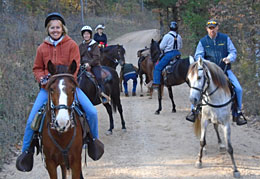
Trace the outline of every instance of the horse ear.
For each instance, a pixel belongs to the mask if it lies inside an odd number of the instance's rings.
[[[198,62],[199,66],[203,66],[203,61],[201,57],[199,57]]]
[[[153,37],[151,41],[153,44],[154,40]]]
[[[69,67],[69,68],[68,72],[72,74],[74,74],[75,73],[77,68],[77,64],[75,60],[74,59]]]
[[[56,73],[56,69],[55,65],[50,61],[52,60],[49,60],[47,66],[47,68],[50,74],[53,75]]]

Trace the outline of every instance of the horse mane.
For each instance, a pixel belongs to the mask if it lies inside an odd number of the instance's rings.
[[[211,76],[211,78],[214,84],[218,87],[224,89],[225,92],[229,93],[230,91],[229,85],[229,81],[223,70],[217,65],[216,64],[209,61],[205,61],[204,59],[203,64],[203,66],[207,68]],[[192,63],[187,74],[191,74],[193,76],[197,74],[198,72],[198,63]]]
[[[108,52],[113,49],[117,47],[119,47],[122,51],[123,54],[125,54],[125,50],[122,45],[110,45],[106,47],[103,49],[103,52]]]
[[[156,63],[159,57],[161,52],[160,51],[159,42],[158,42],[154,40],[153,39],[150,46],[150,50],[151,60],[154,62],[152,63]]]

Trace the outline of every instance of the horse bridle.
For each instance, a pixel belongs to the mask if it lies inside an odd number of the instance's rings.
[[[76,126],[77,124],[75,118],[75,99],[73,102],[70,106],[64,105],[59,105],[55,106],[52,101],[51,96],[49,96],[50,102],[51,120],[51,122],[47,124],[48,132],[48,134],[50,138],[57,148],[59,149],[63,156],[66,167],[68,169],[70,168],[69,163],[68,153],[72,145],[76,135]],[[59,109],[64,109],[71,110],[70,117],[71,122],[71,126],[73,129],[73,135],[69,143],[65,148],[65,149],[60,146],[51,133],[50,129],[56,129],[55,123],[56,119],[55,109],[56,110],[61,110]],[[51,81],[53,82],[55,81],[57,77],[62,77],[66,76],[73,77],[73,79],[74,79],[73,75],[67,74],[56,74],[58,75],[54,75],[51,77],[55,80]]]
[[[109,57],[111,56],[106,56],[107,59],[111,61],[117,66],[118,65],[120,60],[122,61],[122,59],[120,57],[120,51],[118,47],[117,48],[117,56],[115,58]]]
[[[220,108],[225,106],[232,102],[232,101],[234,97],[234,94],[230,99],[230,100],[223,104],[218,105],[212,104],[208,102],[208,98],[216,92],[219,88],[220,87],[218,87],[208,94],[206,93],[208,89],[210,84],[210,80],[209,77],[208,72],[203,64],[203,67],[198,69],[198,71],[201,70],[203,70],[204,78],[203,84],[201,89],[199,88],[190,86],[190,84],[188,83],[190,88],[197,90],[200,92],[200,100],[199,100],[200,102],[198,103],[196,108],[200,108],[202,106],[208,105],[214,108]],[[206,104],[202,104],[202,99],[205,103]],[[207,87],[205,88],[206,83],[207,83]]]

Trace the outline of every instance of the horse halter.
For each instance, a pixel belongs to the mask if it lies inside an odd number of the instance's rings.
[[[201,70],[203,70],[204,78],[203,84],[201,89],[199,88],[190,86],[190,84],[189,83],[190,88],[200,91],[200,99],[198,104],[197,107],[198,109],[201,106],[208,105],[215,108],[219,108],[223,107],[227,105],[231,102],[232,102],[233,99],[235,95],[233,95],[230,99],[230,100],[223,104],[218,105],[212,104],[208,102],[208,98],[216,92],[219,88],[220,87],[216,87],[213,91],[208,94],[206,93],[210,85],[210,80],[207,69],[206,70],[205,65],[203,65],[203,67],[198,69],[198,71]],[[202,99],[205,103],[206,104],[202,104]],[[207,86],[205,89],[206,81],[207,82]]]
[[[75,105],[75,100],[73,100],[72,104],[69,106],[64,104],[58,105],[55,106],[51,97],[51,95],[49,95],[50,105],[51,116],[51,120],[50,125],[51,129],[55,129],[55,131],[58,127],[58,123],[57,123],[55,111],[63,109],[68,110],[70,110],[70,117],[69,117],[71,129],[72,128],[74,127],[76,122],[75,121]],[[51,84],[48,84],[49,87],[58,77],[72,77],[74,79],[73,75],[67,74],[56,74],[51,77]]]
[[[190,86],[190,85],[189,83],[190,88],[194,89],[200,92],[201,96],[200,94],[200,102],[202,99],[203,95],[209,96],[205,94],[207,93],[206,92],[209,87],[210,83],[209,75],[208,74],[207,70],[205,70],[204,64],[203,67],[198,69],[198,71],[202,71],[201,70],[203,71],[204,81],[203,79],[203,84],[201,89],[196,87]],[[205,89],[206,81],[207,82],[207,86]],[[209,94],[212,95],[212,93]],[[215,89],[214,92],[216,91]]]
[[[51,129],[57,129],[58,126],[56,118],[55,110],[65,109],[67,110],[71,110],[70,115],[71,128],[73,128],[75,125],[75,110],[74,112],[75,106],[75,101],[73,101],[72,105],[68,106],[66,105],[59,105],[55,106],[53,103],[52,99],[50,99],[50,103],[51,115],[51,121],[50,123]]]

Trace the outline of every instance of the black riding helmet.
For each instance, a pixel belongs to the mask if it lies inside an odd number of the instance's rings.
[[[178,29],[178,27],[177,22],[173,21],[172,21],[169,26],[170,28],[170,30],[175,31],[179,30]]]
[[[55,12],[48,14],[45,21],[45,28],[46,28],[49,22],[49,21],[54,20],[60,20],[64,26],[65,24],[65,22],[63,17],[60,13],[56,12]]]

